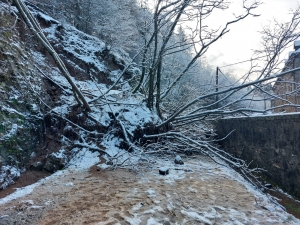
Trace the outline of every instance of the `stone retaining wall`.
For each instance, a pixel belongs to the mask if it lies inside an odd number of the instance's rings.
[[[266,169],[268,171],[266,174],[270,179],[282,187],[288,192],[300,198],[300,113],[296,114],[272,115],[268,116],[252,117],[229,118],[219,120],[216,125],[216,130],[219,138],[226,136],[230,131],[235,130],[228,138],[220,142],[224,149],[230,153],[247,161],[248,163],[252,161],[251,167],[258,167]]]

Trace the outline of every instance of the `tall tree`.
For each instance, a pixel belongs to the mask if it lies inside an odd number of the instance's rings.
[[[60,70],[71,86],[74,94],[75,99],[77,100],[79,104],[83,104],[87,111],[91,111],[91,109],[88,103],[83,95],[79,89],[73,81],[65,65],[59,56],[51,45],[48,40],[43,33],[39,24],[29,10],[22,0],[13,0],[13,2],[16,6],[17,7],[20,14],[24,20],[27,25],[34,34],[38,40],[45,48],[54,59],[56,63]]]
[[[229,6],[229,2],[222,0],[209,1],[181,0],[174,1],[162,0],[158,0],[155,6],[152,20],[147,23],[153,27],[150,31],[144,51],[144,56],[146,56],[145,52],[148,52],[147,58],[142,61],[149,62],[148,67],[147,74],[142,76],[141,79],[148,78],[147,85],[148,94],[147,101],[147,105],[150,109],[154,109],[154,101],[157,113],[160,115],[160,101],[167,96],[171,90],[182,77],[187,75],[196,62],[201,58],[210,46],[228,32],[231,25],[240,21],[250,16],[257,16],[251,12],[261,4],[257,1],[247,5],[245,0],[243,4],[244,13],[236,16],[233,20],[224,23],[223,27],[217,30],[209,29],[206,23],[207,19],[214,12],[218,10],[226,10]],[[175,74],[172,82],[163,91],[161,86],[162,76],[162,70],[166,57],[188,48],[193,56],[188,63]],[[177,38],[176,42],[172,41],[178,28],[182,36],[185,33],[184,28],[189,36],[189,40],[185,40],[185,37]],[[185,25],[187,20],[193,27]],[[140,83],[144,82],[141,80]]]

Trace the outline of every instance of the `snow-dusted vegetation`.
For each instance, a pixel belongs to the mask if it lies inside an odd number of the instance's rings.
[[[211,121],[226,115],[233,116],[272,112],[266,103],[274,96],[268,82],[281,75],[272,75],[278,68],[278,57],[287,44],[298,37],[297,28],[291,29],[288,39],[283,28],[282,36],[278,35],[281,44],[276,51],[265,49],[269,54],[263,63],[252,67],[243,79],[237,80],[231,77],[220,79],[217,88],[215,84],[215,69],[211,68],[205,60],[205,54],[210,46],[228,32],[231,25],[254,15],[253,10],[259,6],[259,1],[242,5],[243,12],[234,19],[223,24],[219,30],[206,29],[206,18],[217,10],[226,10],[230,5],[224,1],[215,1],[216,4],[206,4],[204,0],[200,8],[199,1],[157,1],[154,6],[143,1],[84,1],[80,3],[75,1],[29,1],[16,0],[12,1],[1,1],[0,8],[1,27],[0,48],[0,167],[0,188],[4,188],[11,184],[26,170],[44,170],[52,173],[67,168],[88,168],[92,165],[99,163],[99,169],[112,168],[129,168],[138,171],[142,168],[152,168],[160,156],[182,154],[189,155],[197,153],[207,156],[225,168],[232,167],[243,175],[246,180],[256,187],[263,187],[253,172],[259,172],[259,169],[250,169],[244,160],[233,157],[218,147]],[[209,225],[209,215],[204,216],[194,211],[182,209],[181,214]],[[183,24],[188,19],[204,26],[188,27]],[[255,73],[257,80],[249,82],[250,76]],[[300,21],[298,17],[291,22],[291,27]],[[274,199],[270,197],[268,201],[279,207]],[[149,224],[155,224],[154,219],[148,219]],[[264,39],[267,44],[271,41]]]

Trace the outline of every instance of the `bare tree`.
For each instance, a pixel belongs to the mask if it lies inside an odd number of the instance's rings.
[[[94,20],[94,14],[97,10],[94,10],[94,0],[79,1],[81,0],[67,0],[63,1],[53,0],[48,1],[44,0],[35,0],[29,2],[36,5],[47,12],[50,15],[59,20],[67,22],[75,27],[80,30],[88,34],[92,34],[95,25]]]
[[[122,48],[130,53],[134,53],[139,46],[139,29],[141,25],[139,20],[146,11],[142,8],[138,7],[135,0],[127,0],[121,1],[115,0],[109,1],[87,0],[88,1],[72,0],[61,1],[53,0],[36,0],[31,2],[47,12],[48,14],[62,22],[65,22],[74,26],[78,29],[88,34],[96,36],[103,40],[113,48]]]
[[[258,7],[260,3],[256,1],[248,6],[246,1],[243,1],[243,5],[244,13],[236,16],[233,20],[227,22],[220,28],[216,30],[209,29],[206,24],[207,18],[214,12],[218,10],[227,10],[230,4],[226,1],[221,0],[211,1],[196,1],[192,0],[182,1],[170,1],[158,0],[154,8],[153,19],[148,23],[153,27],[149,35],[144,48],[142,68],[143,66],[143,73],[137,89],[142,88],[140,84],[145,83],[147,91],[147,105],[150,109],[154,109],[154,105],[159,116],[160,114],[160,101],[165,98],[180,79],[188,74],[188,73],[195,64],[205,53],[210,46],[228,32],[231,25],[240,21],[250,16],[257,16],[251,12]],[[173,76],[173,80],[168,86],[163,89],[161,84],[162,76],[162,71],[166,57],[173,54],[184,50],[188,50],[192,56],[191,60]],[[187,40],[178,39],[176,42],[171,41],[175,34],[176,28],[180,28],[182,33],[184,33],[182,24],[188,21],[192,25],[184,27],[188,36]]]
[[[237,88],[240,84],[244,85],[246,81],[255,76],[258,82],[260,78],[268,77],[279,71],[280,60],[280,54],[293,40],[297,39],[297,28],[299,21],[299,11],[291,12],[292,17],[290,22],[284,24],[274,20],[274,26],[264,27],[262,31],[262,48],[255,51],[251,61],[251,66],[240,82],[234,83],[234,90],[227,85],[220,86],[219,93],[216,93],[211,81],[212,75],[212,70],[206,70],[203,58],[208,48],[228,32],[233,23],[237,23],[249,17],[258,16],[253,12],[262,3],[255,1],[250,3],[246,0],[241,1],[244,12],[235,16],[231,21],[220,23],[219,29],[210,29],[207,20],[219,10],[226,10],[230,7],[230,3],[224,0],[205,1],[185,0],[170,1],[166,0],[157,0],[152,8],[144,1],[135,2],[131,0],[121,1],[105,1],[97,2],[92,0],[86,1],[69,0],[64,2],[52,0],[51,2],[42,0],[38,0],[39,5],[56,15],[62,15],[79,29],[85,31],[85,27],[90,27],[88,33],[94,32],[98,36],[102,36],[112,44],[116,46],[123,42],[114,30],[120,30],[123,39],[128,44],[120,44],[137,55],[133,59],[140,64],[142,74],[132,93],[140,92],[145,94],[148,107],[156,112],[162,118],[161,110],[170,118],[161,124],[177,121],[183,121],[203,115],[202,110],[208,115],[221,105],[220,114],[227,114],[230,107],[235,109],[238,104],[242,107],[243,103],[255,100],[254,93],[262,93],[268,99],[275,98],[269,89],[270,84],[259,82],[255,85],[248,85]],[[125,11],[135,14],[140,20],[134,21]],[[121,75],[126,73],[131,65],[127,65]],[[212,100],[217,95],[221,98],[216,103]],[[140,50],[132,50],[139,45],[143,45]],[[141,11],[137,9],[137,4],[142,7]],[[149,17],[153,9],[152,19]],[[116,24],[121,24],[119,29]],[[120,12],[121,8],[127,8]],[[204,78],[209,82],[203,82]],[[189,116],[185,118],[187,111]],[[195,75],[199,73],[202,77]],[[116,21],[126,21],[121,23]],[[141,28],[136,28],[137,24]],[[242,87],[251,87],[246,89]]]
[[[157,125],[159,127],[172,122],[183,124],[209,116],[253,112],[264,112],[271,109],[257,110],[245,106],[242,102],[260,101],[253,93],[263,93],[264,98],[270,99],[275,97],[270,88],[271,83],[277,75],[271,75],[279,71],[280,55],[290,43],[298,38],[299,8],[291,13],[292,19],[287,23],[280,23],[275,20],[275,25],[262,28],[262,48],[254,52],[249,70],[239,82],[225,85],[216,92],[212,84],[203,83],[203,77],[198,77],[194,75],[204,70],[203,58],[209,47],[229,32],[231,26],[249,17],[258,16],[253,12],[262,3],[255,1],[250,3],[246,0],[242,1],[243,13],[236,15],[232,20],[225,22],[217,29],[210,29],[207,19],[220,10],[226,10],[230,7],[230,3],[224,0],[216,0],[212,1],[180,0],[173,1],[165,0],[157,0],[152,8],[143,1],[138,2],[143,7],[145,18],[138,23],[143,26],[139,29],[140,35],[139,41],[144,45],[137,53],[132,61],[140,62],[141,76],[132,93],[141,92],[145,95],[148,108],[155,111],[163,119],[161,111],[167,114],[168,119]],[[97,7],[102,10],[124,6],[128,7],[133,2],[129,0],[122,3],[113,1],[98,3]],[[108,20],[103,17],[94,19],[103,29]],[[76,9],[84,11],[84,5],[79,6],[79,1],[69,0],[68,4],[78,4]],[[205,75],[208,79],[212,77],[211,70],[206,70]],[[201,84],[202,88],[193,88],[192,82]],[[58,12],[56,7],[60,4],[54,1],[53,12]],[[120,77],[129,69],[131,65],[126,65]],[[91,0],[86,4],[93,4],[92,8],[96,8],[95,2]],[[253,80],[254,74],[256,81],[246,83],[249,79]],[[121,80],[117,79],[114,85],[110,87],[108,91]],[[218,101],[214,101],[216,95],[220,96]],[[124,27],[129,28],[133,23],[129,23]],[[153,9],[152,18],[148,17]],[[91,11],[88,17],[95,15]],[[134,13],[144,13],[138,10]],[[104,94],[93,101],[105,96]]]

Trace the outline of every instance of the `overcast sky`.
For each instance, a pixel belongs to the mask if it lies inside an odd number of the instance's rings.
[[[257,49],[260,42],[260,36],[257,31],[261,29],[262,26],[266,25],[276,17],[279,21],[286,21],[291,17],[289,14],[289,10],[296,7],[300,1],[294,0],[265,0],[265,3],[259,6],[260,7],[254,11],[262,16],[258,17],[249,17],[244,21],[231,27],[230,32],[226,35],[209,49],[206,55],[209,63],[214,66],[222,66],[246,60],[250,58],[252,54],[251,49]],[[218,13],[218,16],[212,18],[211,23],[216,26],[220,25],[225,21],[232,17],[232,11],[239,12],[241,9],[241,4],[242,0],[233,0],[233,1],[230,11],[228,10],[222,13]],[[237,76],[240,71],[247,68],[247,64],[242,64],[232,67],[227,67],[226,69],[232,68]],[[290,47],[289,51],[293,51],[293,47]],[[284,57],[288,58],[288,51]]]

